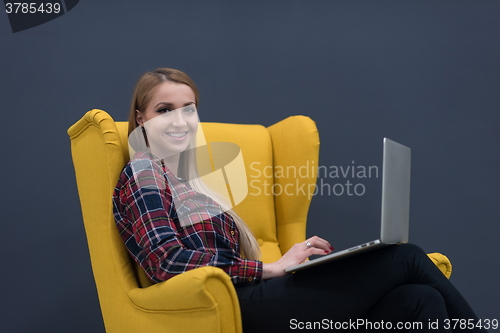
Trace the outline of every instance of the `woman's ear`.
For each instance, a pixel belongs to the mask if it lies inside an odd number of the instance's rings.
[[[142,128],[143,126],[144,121],[141,113],[139,110],[136,110],[136,121]]]

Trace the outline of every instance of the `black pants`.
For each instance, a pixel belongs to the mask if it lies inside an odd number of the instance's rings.
[[[477,323],[477,317],[466,301],[451,283],[438,269],[420,248],[411,244],[393,246],[325,264],[284,277],[268,280],[256,285],[248,285],[236,287],[241,309],[244,333],[259,332],[279,332],[341,329],[379,332],[383,330],[415,332],[451,332],[454,327],[458,330],[461,322],[465,325],[467,319],[472,319],[468,324]],[[470,333],[480,329],[466,329]]]

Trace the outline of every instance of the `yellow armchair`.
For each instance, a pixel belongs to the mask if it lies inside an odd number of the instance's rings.
[[[81,119],[68,129],[73,160],[92,266],[105,327],[108,333],[169,332],[242,332],[239,304],[236,293],[228,275],[219,268],[204,267],[189,271],[162,283],[153,285],[128,253],[118,233],[112,213],[112,192],[122,170],[129,158],[126,122],[116,122],[103,110],[93,110],[86,113]],[[273,177],[276,170],[307,165],[318,165],[319,139],[315,123],[306,116],[293,116],[267,128],[259,125],[247,125],[212,123],[202,123],[207,142],[233,142],[240,146],[248,176],[249,194],[235,209],[253,231],[261,248],[264,262],[276,262],[293,244],[306,240],[306,219],[311,197],[305,192],[297,191],[296,195],[271,195],[289,183],[306,188],[316,183],[316,173],[312,172],[305,177]],[[439,254],[429,254],[431,258],[446,276],[451,275],[451,264],[447,258]]]

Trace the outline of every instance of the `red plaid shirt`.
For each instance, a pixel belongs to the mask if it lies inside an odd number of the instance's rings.
[[[113,196],[113,208],[116,224],[121,237],[132,256],[142,267],[153,282],[161,282],[186,271],[203,266],[214,266],[222,268],[231,278],[234,284],[261,282],[262,276],[262,261],[241,259],[239,252],[239,233],[234,221],[230,215],[221,211],[220,206],[208,197],[193,190],[187,182],[180,181],[159,161],[144,153],[138,153],[125,167],[118,181]]]

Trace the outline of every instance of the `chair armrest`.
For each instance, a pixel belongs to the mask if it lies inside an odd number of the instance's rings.
[[[222,269],[210,266],[206,266],[185,272],[174,277],[164,282],[156,284],[146,288],[134,288],[128,292],[129,297],[135,306],[144,311],[149,312],[188,311],[208,309],[223,305],[234,309],[233,312],[239,314],[239,304],[234,286],[229,277]]]
[[[442,254],[438,253],[432,253],[428,254],[428,256],[435,264],[447,278],[450,278],[452,271],[452,265],[450,261],[447,257]]]

